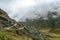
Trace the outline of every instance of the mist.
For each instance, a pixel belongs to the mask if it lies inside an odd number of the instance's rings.
[[[31,19],[35,19],[39,17],[38,15],[35,14],[40,14],[41,16],[46,17],[49,10],[50,11],[57,11],[59,16],[60,10],[59,12],[60,8],[60,1],[58,0],[18,0],[14,1],[16,0],[10,0],[12,1],[4,2],[2,0],[1,4],[3,5],[0,5],[0,8],[4,9],[13,20],[14,18],[17,22],[22,21],[23,21],[27,18]],[[57,8],[57,10],[54,9]],[[5,1],[6,1],[7,0],[5,0]],[[3,4],[4,3],[6,4]],[[6,6],[3,6],[4,5]]]

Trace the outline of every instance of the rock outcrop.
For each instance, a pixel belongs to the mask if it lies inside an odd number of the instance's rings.
[[[4,28],[7,29],[12,28],[10,27],[14,28],[17,28],[21,26],[22,25],[19,25],[16,21],[12,19],[8,16],[7,12],[6,12],[1,9],[0,10],[0,29]],[[15,27],[13,27],[13,26],[14,26]]]

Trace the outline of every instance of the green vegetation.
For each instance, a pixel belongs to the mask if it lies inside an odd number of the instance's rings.
[[[15,33],[10,31],[3,30],[1,31],[0,32],[0,40],[25,40],[29,39],[32,40],[32,39],[26,36],[22,37],[24,36],[20,36]]]
[[[19,39],[18,36],[11,32],[5,31],[0,31],[0,40],[15,40]]]
[[[7,19],[1,16],[0,17],[0,22],[6,26],[7,27],[9,27],[13,25],[14,23]]]

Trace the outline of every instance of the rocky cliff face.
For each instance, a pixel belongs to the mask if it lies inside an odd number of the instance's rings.
[[[1,9],[0,10],[0,15],[7,17],[9,17],[7,13]]]
[[[4,28],[8,27],[15,26],[16,29],[16,25],[18,27],[20,27],[20,26],[16,21],[12,19],[8,16],[7,12],[6,12],[1,9],[0,10],[0,28]]]

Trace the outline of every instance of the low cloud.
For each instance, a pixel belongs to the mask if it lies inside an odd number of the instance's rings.
[[[8,13],[9,16],[17,21],[20,21],[21,19],[25,20],[25,18],[33,18],[31,19],[39,17],[38,16],[34,14],[39,14],[44,17],[46,17],[48,11],[54,11],[56,9],[53,9],[57,7],[58,8],[57,11],[59,12],[60,8],[59,4],[60,6],[60,1],[58,0],[12,0],[7,2],[7,0],[5,0],[5,2],[2,1],[1,4],[5,5],[4,6],[0,5],[0,7],[7,11],[9,14]],[[9,3],[8,4],[8,2],[9,2]],[[3,4],[4,3],[6,4]]]

